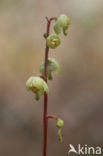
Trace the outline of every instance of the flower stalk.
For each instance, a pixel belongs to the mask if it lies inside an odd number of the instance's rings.
[[[48,100],[48,96],[45,92],[44,95],[44,106],[43,121],[43,156],[46,156],[47,152],[47,126],[48,122],[47,117],[47,110]],[[49,48],[46,43],[45,54],[45,59],[44,70],[44,74],[45,80],[47,83],[47,73],[48,59]],[[46,16],[47,21],[47,25],[46,38],[49,36],[50,30],[50,25],[52,20],[55,20],[55,17],[48,19]]]
[[[62,141],[62,137],[61,132],[62,128],[64,125],[64,121],[59,118],[55,117],[57,116],[48,115],[47,108],[48,110],[48,97],[49,89],[47,83],[48,80],[52,80],[52,72],[59,74],[61,70],[60,67],[59,63],[57,62],[55,58],[50,58],[48,57],[49,53],[49,48],[54,49],[58,47],[61,43],[61,41],[59,35],[61,33],[61,29],[63,31],[64,35],[67,35],[67,30],[69,26],[70,22],[69,18],[65,15],[63,14],[58,17],[53,17],[49,19],[50,18],[46,17],[47,22],[47,26],[46,33],[44,33],[44,38],[46,39],[45,56],[44,62],[42,63],[40,67],[40,71],[42,75],[38,77],[39,76],[32,76],[28,79],[26,83],[26,87],[27,91],[32,91],[35,95],[35,99],[38,100],[39,100],[42,95],[44,96],[44,103],[43,120],[43,156],[47,156],[47,133],[48,123],[48,119],[54,119],[56,122],[56,126],[58,129],[58,139],[61,143]],[[54,28],[55,33],[51,34],[50,33],[50,29],[51,23],[54,19],[55,23]]]

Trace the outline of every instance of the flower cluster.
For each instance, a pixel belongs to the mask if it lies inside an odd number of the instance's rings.
[[[45,95],[49,93],[49,89],[47,83],[47,77],[50,80],[52,80],[52,74],[53,72],[59,74],[61,71],[59,64],[55,58],[48,58],[48,54],[44,62],[42,63],[40,67],[40,71],[42,75],[43,76],[37,77],[39,76],[33,76],[29,78],[26,82],[26,87],[27,91],[32,91],[35,95],[35,99],[38,100],[41,98],[39,97],[45,94],[43,93],[47,93]],[[56,18],[51,18],[54,19],[55,19],[54,28],[54,32],[56,33],[50,34],[48,37],[46,33],[45,32],[44,37],[46,40],[46,50],[50,50],[49,49],[49,48],[54,49],[58,47],[61,43],[61,41],[59,35],[61,32],[62,31],[65,36],[67,35],[67,31],[69,27],[70,23],[70,19],[64,14],[62,14]],[[62,141],[62,137],[61,132],[62,128],[64,125],[64,121],[59,118],[55,118],[56,120],[56,126],[59,130],[58,131],[58,139],[61,143]],[[51,19],[47,21],[50,22],[51,20]],[[45,51],[47,52],[49,51]],[[49,26],[49,23],[48,24]]]

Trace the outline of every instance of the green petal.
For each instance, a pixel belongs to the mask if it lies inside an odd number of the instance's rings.
[[[30,77],[26,82],[26,88],[28,92],[30,90],[30,86],[32,83],[33,77]]]
[[[67,33],[65,29],[63,27],[63,33],[66,37],[67,35]]]
[[[43,84],[44,92],[46,92],[48,94],[49,93],[49,89],[45,81],[44,82],[44,86]]]
[[[54,30],[57,35],[61,33],[61,27],[57,24],[59,23],[55,23],[54,28]]]

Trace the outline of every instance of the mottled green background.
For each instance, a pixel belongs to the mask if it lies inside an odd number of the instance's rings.
[[[62,73],[61,75],[54,75],[53,81],[49,83],[50,90],[49,99],[49,105],[48,109],[49,113],[60,117],[66,122],[63,131],[63,136],[64,140],[62,144],[57,141],[57,131],[54,121],[50,120],[48,131],[48,156],[67,156],[70,142],[76,147],[79,142],[81,145],[88,144],[88,146],[103,146],[103,0],[0,0],[0,156],[42,156],[42,131],[43,101],[43,96],[38,103],[36,102],[33,94],[26,91],[25,87],[25,83],[29,76],[34,75],[40,75],[39,70],[40,64],[44,58],[45,41],[42,34],[46,31],[46,23],[45,16],[51,17],[53,16],[57,16],[62,13],[67,14],[71,20],[71,25],[67,37],[64,37],[62,33],[61,36],[62,44],[55,50],[50,49],[50,57],[55,57],[61,65]],[[53,32],[52,28],[50,32]]]

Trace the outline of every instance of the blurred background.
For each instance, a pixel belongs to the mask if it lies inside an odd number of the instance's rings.
[[[73,144],[76,148],[78,144],[92,146],[103,146],[103,0],[61,0],[0,0],[0,156],[42,156],[42,138],[43,140],[42,132],[43,100],[42,96],[39,102],[35,101],[34,96],[32,93],[26,91],[25,86],[25,82],[31,75],[38,76],[40,75],[39,68],[41,63],[44,59],[45,39],[44,41],[43,34],[46,30],[46,23],[45,16],[52,17],[57,16],[63,13],[67,14],[71,20],[71,25],[68,32],[68,36],[64,37],[62,33],[60,36],[63,43],[55,50],[50,49],[49,56],[57,59],[61,66],[62,73],[59,75],[54,75],[53,81],[49,81],[49,86],[50,90],[48,112],[57,116],[64,120],[65,124],[63,131],[63,144],[59,143],[57,139],[57,129],[55,125],[55,121],[50,120],[48,126],[48,156],[56,155],[57,156],[68,156],[69,144]],[[53,32],[52,27],[50,32]]]

